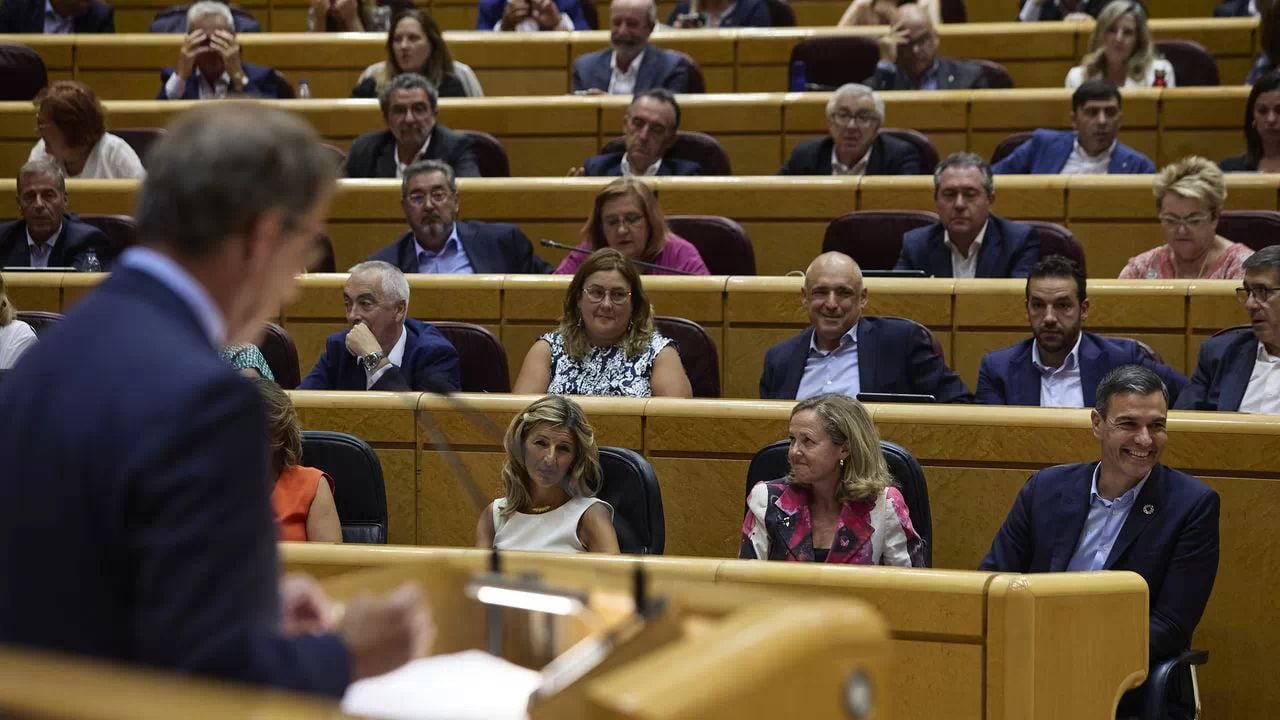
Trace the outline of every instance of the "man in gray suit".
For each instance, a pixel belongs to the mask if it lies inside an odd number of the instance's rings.
[[[656,25],[657,11],[653,0],[612,0],[610,7],[610,32],[611,48],[583,55],[575,61],[573,69],[573,91],[587,94],[632,94],[655,88],[664,88],[674,93],[689,93],[690,68],[688,59],[681,54],[652,46],[648,41]]]
[[[939,40],[928,13],[913,2],[898,7],[898,21],[879,42],[880,57],[874,74],[863,83],[875,90],[925,90],[980,89],[990,86],[979,64],[937,57]]]

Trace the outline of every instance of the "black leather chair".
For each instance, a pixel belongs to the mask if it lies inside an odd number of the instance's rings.
[[[468,130],[462,130],[461,132],[470,138],[478,167],[482,177],[510,177],[510,168],[509,159],[504,147],[498,139],[488,133],[482,131]]]
[[[62,320],[64,316],[60,313],[45,311],[18,311],[16,314],[16,319],[21,320],[31,327],[38,337],[50,329],[54,325]]]
[[[986,78],[988,82],[988,86],[993,89],[1011,89],[1015,87],[1012,77],[1006,68],[1001,64],[994,61],[982,59],[975,59],[970,61],[977,64],[982,68],[983,74]]]
[[[1143,720],[1167,720],[1170,716],[1171,698],[1184,708],[1194,708],[1196,713],[1195,717],[1200,717],[1195,688],[1196,682],[1194,667],[1207,664],[1209,655],[1206,650],[1189,649],[1176,656],[1155,665],[1145,684],[1145,705],[1142,716]]]
[[[938,216],[934,212],[910,210],[891,211],[856,211],[848,213],[833,220],[826,229],[822,248],[823,252],[836,251],[849,255],[864,269],[888,270],[894,267],[901,252],[903,235],[908,231],[938,222]]]
[[[895,138],[909,143],[914,146],[921,158],[921,174],[931,175],[939,162],[939,154],[929,138],[924,134],[913,129],[897,128],[881,128],[880,133],[889,135]]]
[[[335,486],[334,497],[345,543],[387,544],[388,514],[383,474],[380,463],[372,448],[362,440],[350,434],[330,431],[309,430],[302,433],[302,464],[320,469],[333,478]]]
[[[599,449],[604,482],[597,496],[611,505],[614,510],[614,525],[622,553],[659,555],[663,554],[665,545],[665,524],[661,493],[657,477],[648,461],[644,457],[629,449],[605,446]]]
[[[307,272],[318,273],[331,273],[336,272],[336,260],[334,248],[331,240],[326,233],[318,233],[315,242],[315,248],[306,268]]]
[[[345,164],[347,153],[341,149],[333,145],[322,142],[321,146],[326,152],[332,156],[335,164],[339,169],[341,171]]]
[[[964,0],[941,0],[940,15],[942,22],[947,24],[958,23],[963,23],[967,21],[967,12]]]
[[[100,258],[105,268],[109,269],[116,259],[127,249],[137,243],[137,223],[131,216],[125,215],[95,214],[77,215],[80,220],[101,230],[106,234],[109,240],[109,250]]]
[[[296,389],[301,379],[298,353],[294,342],[286,330],[276,323],[268,322],[264,328],[263,334],[258,346],[278,385],[287,390]]]
[[[913,527],[925,543],[925,567],[932,567],[932,524],[927,483],[919,463],[909,451],[896,443],[882,440],[881,447],[888,469],[908,508]],[[747,474],[744,501],[754,485],[762,481],[770,481],[785,477],[789,471],[788,452],[789,440],[779,440],[758,451],[752,459]]]
[[[277,87],[276,99],[296,99],[296,93],[292,84],[283,73],[278,70],[274,70],[273,72]]]
[[[681,130],[677,132],[677,138],[666,154],[670,157],[698,162],[701,166],[703,176],[727,176],[732,174],[728,155],[713,137],[705,133]],[[618,136],[601,148],[601,155],[625,151],[624,138]]]
[[[1280,212],[1269,210],[1233,210],[1221,212],[1216,233],[1230,240],[1244,244],[1256,251],[1268,246],[1280,243]]]
[[[653,323],[659,332],[675,341],[686,374],[691,384],[694,397],[720,398],[721,393],[717,350],[711,338],[699,324],[683,318],[666,316],[656,316]]]
[[[678,50],[670,50],[684,59],[688,66],[688,93],[705,93],[706,89],[704,76],[700,66],[694,58],[686,53]]]
[[[1061,225],[1052,222],[1035,220],[1018,221],[1035,228],[1039,241],[1041,257],[1056,254],[1069,258],[1079,264],[1082,270],[1088,270],[1083,246],[1070,230]]]
[[[1220,75],[1214,56],[1200,43],[1188,40],[1161,40],[1154,43],[1156,52],[1164,56],[1174,68],[1175,82],[1178,87],[1205,86],[1220,86]]]
[[[166,134],[166,130],[162,128],[123,128],[110,131],[126,142],[137,154],[143,167],[147,169],[147,154],[152,145]]]
[[[510,381],[506,351],[500,340],[484,327],[465,322],[449,321],[433,321],[432,323],[458,351],[461,362],[461,390],[466,392],[510,393]]]
[[[679,216],[667,216],[666,221],[670,231],[688,241],[696,247],[704,263],[712,275],[757,275],[753,246],[745,230],[736,221],[722,216],[700,215],[683,215]]]
[[[599,14],[596,6],[593,0],[584,0],[581,4],[584,16],[587,22],[589,29],[596,30],[600,29],[599,18]]]
[[[1032,137],[1033,132],[1028,131],[1011,134],[1002,139],[993,152],[990,161],[993,165],[1011,154],[1020,146]]]
[[[783,0],[765,0],[769,11],[771,27],[793,27],[797,25],[797,20],[795,12],[790,3]]]
[[[3,80],[0,84],[0,101],[30,101],[48,84],[48,76],[45,64],[39,54],[26,46],[7,44],[0,44],[0,76]]]
[[[861,83],[873,75],[879,56],[878,43],[875,38],[864,36],[820,36],[803,40],[793,47],[788,65],[789,69],[797,60],[805,63],[806,90],[833,90],[846,83]]]

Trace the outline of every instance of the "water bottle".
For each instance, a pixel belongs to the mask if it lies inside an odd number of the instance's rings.
[[[794,92],[803,92],[806,88],[806,66],[804,61],[797,60],[791,63],[789,86],[789,91]]]
[[[79,272],[92,273],[102,272],[103,268],[100,260],[94,250],[90,249],[78,257],[74,268]]]
[[[305,80],[300,80],[297,88],[296,97],[299,99],[310,99],[311,94],[308,82]]]

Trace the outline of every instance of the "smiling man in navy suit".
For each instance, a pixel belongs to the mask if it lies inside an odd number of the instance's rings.
[[[1150,619],[1150,661],[1155,664],[1186,650],[1211,594],[1219,561],[1219,495],[1194,477],[1159,464],[1167,439],[1167,393],[1158,375],[1142,366],[1126,365],[1110,370],[1097,387],[1095,408],[1091,413],[1093,433],[1101,445],[1101,461],[1051,467],[1034,474],[1019,492],[980,569],[1021,573],[1128,569],[1141,575],[1149,587]],[[1120,705],[1121,715],[1140,707],[1140,690],[1126,694]]]
[[[685,57],[680,54],[650,45],[649,39],[656,25],[657,11],[653,0],[613,0],[610,5],[610,48],[586,54],[576,59],[573,68],[573,92],[602,93],[628,95],[658,87],[664,88],[673,93],[689,93],[689,64]]]

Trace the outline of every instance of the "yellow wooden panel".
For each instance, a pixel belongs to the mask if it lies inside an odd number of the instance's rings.
[[[1190,328],[1194,331],[1207,331],[1211,333],[1234,325],[1247,324],[1249,320],[1248,313],[1235,297],[1234,289],[1240,286],[1239,281],[1230,280],[1220,281],[1196,281],[1190,284],[1188,318]]]
[[[5,293],[12,305],[19,311],[34,311],[63,312],[62,295],[61,289],[65,273],[33,273],[7,272],[5,276]]]
[[[726,479],[733,477],[745,479],[748,461],[681,457],[661,457],[649,455],[649,460],[659,479],[662,492],[666,533],[664,554],[721,557],[737,557],[743,518],[744,486],[742,481],[735,485]]]

